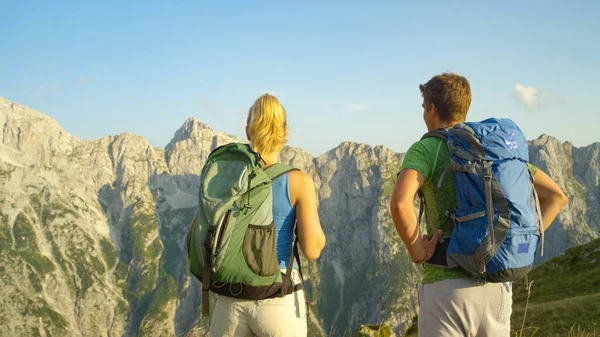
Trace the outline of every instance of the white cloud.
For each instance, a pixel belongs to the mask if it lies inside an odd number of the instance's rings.
[[[517,100],[526,108],[530,110],[534,110],[538,108],[542,105],[548,102],[549,95],[549,91],[539,91],[536,87],[532,86],[527,86],[517,83],[514,88],[513,92]]]
[[[83,77],[79,77],[81,78],[77,79],[76,83],[79,85],[83,85],[85,82],[85,78]]]
[[[343,111],[348,112],[355,112],[366,111],[371,110],[371,107],[365,104],[361,103],[352,103],[354,104],[350,104],[343,107]]]

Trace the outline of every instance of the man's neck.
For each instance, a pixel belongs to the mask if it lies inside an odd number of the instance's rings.
[[[430,131],[446,128],[446,129],[454,127],[455,125],[461,123],[457,121],[448,122],[440,121],[435,121],[433,125],[433,129],[428,131]]]

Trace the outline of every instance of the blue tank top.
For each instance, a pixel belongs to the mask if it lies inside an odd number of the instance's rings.
[[[290,201],[288,174],[285,174],[273,181],[272,189],[273,197],[273,216],[276,232],[276,250],[280,268],[286,269],[292,253],[293,235],[293,230],[296,217],[296,213]],[[292,268],[297,269],[297,260]]]

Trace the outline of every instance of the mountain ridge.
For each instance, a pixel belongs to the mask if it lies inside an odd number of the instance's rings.
[[[65,132],[56,120],[0,97],[0,122],[2,135],[0,149],[0,254],[6,258],[0,261],[0,311],[9,321],[1,326],[14,334],[47,335],[53,334],[131,336],[185,335],[204,328],[199,320],[199,283],[188,273],[185,258],[185,238],[188,226],[198,202],[199,174],[208,153],[217,146],[243,139],[215,131],[195,118],[187,118],[164,149],[152,146],[144,137],[127,132],[91,140],[82,140]],[[395,176],[405,155],[384,147],[346,141],[316,157],[299,148],[285,147],[280,156],[281,161],[298,167],[313,177],[318,197],[320,217],[329,242],[318,262],[302,262],[307,274],[307,299],[311,307],[309,326],[312,335],[342,334],[366,323],[386,323],[399,335],[411,326],[417,310],[416,289],[422,272],[410,260],[395,230],[387,209]],[[568,247],[589,241],[600,233],[598,202],[600,195],[600,142],[579,148],[545,134],[529,142],[532,163],[552,175],[565,190],[571,201],[547,233],[546,258],[555,256]],[[98,313],[104,313],[104,319],[96,319]]]

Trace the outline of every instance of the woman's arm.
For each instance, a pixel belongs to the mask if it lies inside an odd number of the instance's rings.
[[[292,171],[289,175],[289,180],[290,196],[291,202],[296,211],[296,215],[298,228],[298,236],[300,247],[303,253],[309,261],[315,260],[320,256],[321,252],[325,245],[326,239],[319,220],[315,187],[312,178],[305,173],[300,171]]]

